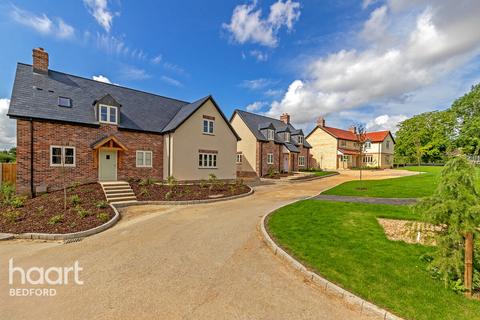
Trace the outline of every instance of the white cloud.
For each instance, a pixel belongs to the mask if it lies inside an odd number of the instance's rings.
[[[108,9],[108,0],[84,0],[84,3],[87,7],[90,13],[96,20],[105,30],[107,32],[109,32],[112,26],[113,18],[115,14]]]
[[[267,105],[267,103],[266,102],[258,101],[256,102],[254,102],[246,106],[245,109],[250,112],[254,112],[258,111],[263,107]]]
[[[108,77],[101,75],[97,75],[99,76],[92,76],[92,79],[96,81],[102,82],[110,84],[112,84],[112,83],[109,78],[106,78]]]
[[[10,102],[10,99],[5,98],[1,98],[0,101],[0,149],[8,149],[12,147],[16,144],[16,133],[15,120],[8,118],[7,114]]]
[[[373,41],[377,40],[382,39],[387,28],[387,11],[388,9],[386,5],[384,5],[374,10],[371,14],[369,19],[365,23],[361,35],[363,38],[369,41]]]
[[[243,80],[240,84],[239,86],[253,90],[255,90],[262,89],[277,83],[279,81],[275,81],[271,79],[263,78],[258,78],[260,79],[247,80]]]
[[[179,87],[183,87],[183,84],[179,81],[173,78],[166,76],[161,76],[161,80],[173,86]]]
[[[367,123],[366,127],[368,131],[378,131],[389,130],[393,133],[394,133],[398,130],[397,125],[401,122],[407,119],[408,117],[404,115],[396,115],[390,116],[386,114],[379,116],[372,120],[371,120]]]
[[[283,92],[282,90],[276,89],[269,89],[263,93],[265,94],[263,95],[270,97],[276,97],[280,96]]]
[[[369,6],[374,4],[375,3],[379,1],[377,0],[363,0],[362,7],[364,9],[368,8]]]
[[[125,55],[129,53],[130,51],[129,47],[127,46],[123,40],[110,35],[97,33],[97,37],[96,41],[97,47],[110,54],[115,54],[119,55],[121,54]]]
[[[281,100],[273,102],[267,114],[277,116],[283,112],[293,113],[298,124],[306,124],[319,116],[368,105],[395,105],[399,108],[406,107],[413,96],[423,89],[438,85],[439,82],[479,55],[480,51],[480,32],[473,31],[478,28],[478,16],[480,16],[480,2],[476,1],[466,2],[460,6],[448,0],[441,1],[425,0],[399,5],[395,0],[391,0],[383,7],[375,9],[361,31],[357,35],[366,42],[360,44],[361,49],[346,49],[324,56],[313,57],[304,70],[304,78],[293,81]],[[368,39],[364,39],[366,32],[375,26],[381,26],[383,31]],[[399,109],[385,114],[404,114]],[[424,108],[432,107],[425,104]]]
[[[153,64],[157,64],[161,63],[162,59],[162,55],[160,55],[162,54],[158,55],[153,58],[151,59],[153,60],[151,60]]]
[[[149,74],[143,69],[132,66],[126,65],[124,65],[120,70],[120,76],[125,79],[132,80],[142,80],[147,79],[151,77],[151,75]]]
[[[29,11],[21,9],[12,5],[11,16],[16,22],[29,27],[42,34],[47,35],[53,35],[59,38],[65,39],[73,37],[75,29],[70,25],[60,18],[55,18],[53,22],[46,14],[37,15]]]
[[[254,57],[257,61],[262,62],[267,61],[268,59],[268,54],[259,50],[253,50],[249,51],[250,56]]]
[[[258,1],[254,0],[251,4],[238,5],[235,7],[229,24],[224,23],[223,28],[230,32],[234,41],[242,44],[248,42],[257,43],[265,46],[274,47],[278,45],[278,32],[284,25],[289,31],[293,29],[293,24],[300,18],[300,3],[289,0],[279,0],[270,6],[270,12],[268,18],[262,18],[262,13],[261,9],[256,9]]]

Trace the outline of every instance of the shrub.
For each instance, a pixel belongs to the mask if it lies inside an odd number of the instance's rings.
[[[140,190],[140,195],[143,196],[148,196],[150,195],[150,191],[145,187],[142,187]]]
[[[242,186],[243,184],[244,186],[244,180],[242,179],[236,179],[235,181],[235,185],[238,187]]]
[[[74,206],[78,206],[81,202],[81,200],[79,196],[77,195],[73,195],[70,197],[70,201],[73,207]]]
[[[166,200],[170,200],[173,196],[174,195],[172,191],[170,191],[165,194],[165,198]]]
[[[81,185],[81,183],[79,182],[75,182],[69,187],[69,191],[73,191]]]
[[[108,221],[109,219],[109,215],[107,213],[103,212],[99,213],[98,213],[96,217],[97,217],[97,219],[104,223]]]
[[[77,206],[76,205],[75,210],[80,217],[83,218],[84,218],[91,215],[92,213],[88,210],[85,209],[80,206]]]
[[[276,174],[276,171],[275,170],[271,165],[268,169],[267,175],[271,178],[274,178]]]
[[[2,203],[9,204],[11,200],[15,195],[15,187],[13,184],[9,183],[3,183],[0,187],[0,204]]]
[[[18,208],[23,207],[27,199],[27,197],[23,196],[15,196],[11,198],[8,204],[15,208]]]
[[[48,222],[48,224],[53,225],[57,224],[58,223],[62,222],[64,217],[62,213],[61,215],[55,215],[51,217],[50,218]]]
[[[22,214],[18,211],[14,210],[9,210],[5,212],[4,211],[3,216],[11,223],[15,223],[20,216]]]
[[[237,186],[235,184],[231,184],[229,187],[231,193],[234,194],[236,192]]]
[[[39,215],[40,213],[42,216],[45,210],[45,207],[44,206],[40,206],[36,208],[36,209]]]
[[[200,179],[200,184],[199,184],[201,188],[205,188],[209,185],[208,184],[207,180],[203,179],[201,181]]]
[[[108,202],[107,202],[103,200],[99,200],[101,201],[97,201],[95,204],[96,207],[100,209],[104,209],[108,207]]]
[[[208,181],[210,185],[209,190],[210,188],[210,191],[214,190],[215,188],[219,186],[219,182],[215,174],[209,174],[209,176]]]
[[[149,177],[149,178],[144,179],[140,180],[139,185],[142,186],[147,186],[155,184],[156,180],[152,178]]]

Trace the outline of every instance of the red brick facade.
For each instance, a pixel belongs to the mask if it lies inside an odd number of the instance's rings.
[[[306,169],[310,167],[309,163],[311,156],[308,148],[305,148],[299,145],[300,153],[283,153],[284,149],[283,145],[274,143],[273,141],[265,142],[257,141],[256,150],[256,172],[258,176],[263,176],[267,175],[270,168],[273,168],[277,173],[285,170],[285,157],[287,157],[288,165],[288,171],[297,171],[301,169]],[[298,160],[299,156],[305,156],[305,166],[299,166]],[[273,164],[268,164],[267,160],[269,152],[273,154]]]
[[[92,145],[107,136],[114,135],[119,142],[129,150],[125,151],[118,151],[117,176],[118,180],[125,180],[129,178],[148,178],[163,179],[163,136],[159,134],[154,134],[121,130],[115,125],[102,125],[98,127],[93,127],[37,121],[17,120],[17,192],[24,194],[30,194],[31,138],[31,124],[33,128],[33,178],[34,192],[39,187],[46,187],[50,190],[62,188],[64,178],[67,184],[93,182],[98,181],[98,155],[92,150]],[[62,173],[63,168],[50,166],[50,145],[61,146],[74,146],[76,153],[76,167],[64,167],[65,174]],[[136,167],[136,150],[152,151],[152,168]]]

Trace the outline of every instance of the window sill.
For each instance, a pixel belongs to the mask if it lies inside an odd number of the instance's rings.
[[[203,135],[215,136],[215,134],[213,133],[209,133],[203,132]]]
[[[76,167],[75,163],[74,165],[70,165],[54,164],[50,164],[50,167],[63,168],[61,167],[69,168]]]
[[[114,122],[99,121],[100,124],[105,124],[114,125],[118,125],[118,123]]]
[[[218,167],[198,167],[198,169],[218,169]]]
[[[136,168],[143,168],[150,169],[154,167],[152,166],[136,166]]]

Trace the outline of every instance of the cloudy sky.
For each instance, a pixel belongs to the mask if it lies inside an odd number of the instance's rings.
[[[141,4],[119,0],[37,1],[13,1],[0,3],[0,42],[9,47],[0,54],[0,150],[15,144],[15,123],[6,117],[14,76],[16,61],[31,63],[31,48],[41,46],[49,52],[51,69],[152,92],[185,100],[194,100],[212,93],[228,117],[236,107],[276,117],[283,112],[291,113],[294,124],[310,129],[318,116],[326,116],[327,125],[342,127],[361,122],[371,129],[394,129],[398,122],[417,113],[447,108],[452,101],[480,81],[480,1],[419,0],[307,1],[298,0],[230,1],[166,1]]]

